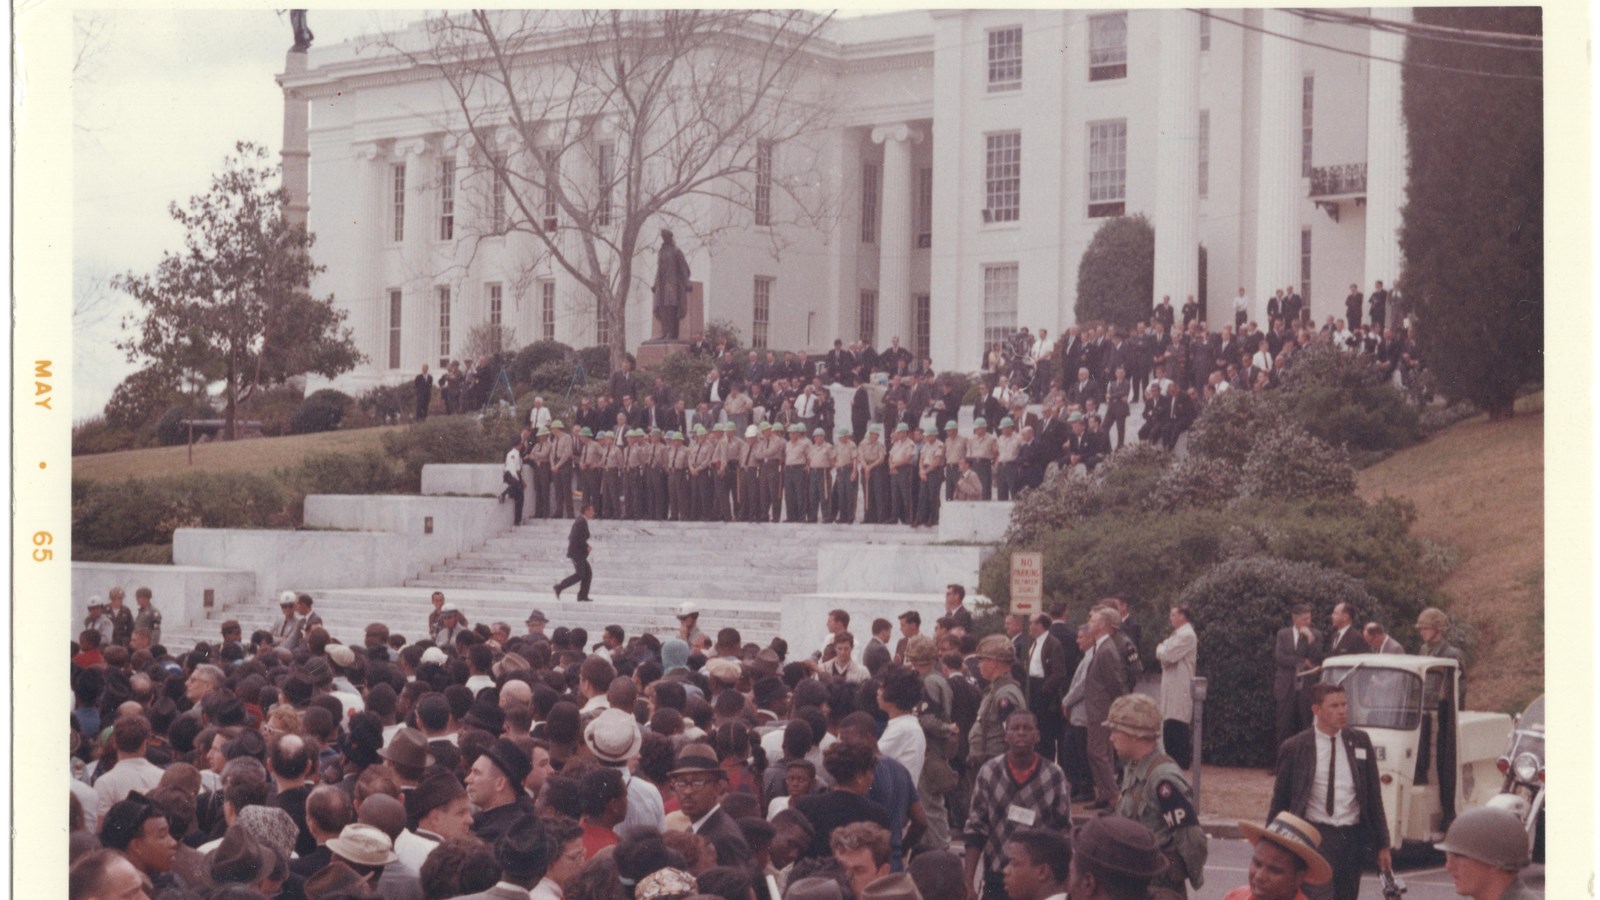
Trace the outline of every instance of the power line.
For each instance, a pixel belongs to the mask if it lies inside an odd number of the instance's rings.
[[[1534,45],[1520,45],[1501,43],[1495,41],[1450,37],[1427,33],[1412,33],[1409,29],[1409,23],[1395,22],[1322,10],[1286,10],[1304,20],[1354,27],[1364,27],[1370,30],[1414,40],[1422,40],[1481,48],[1525,52],[1542,53],[1542,37],[1533,37],[1541,43]]]
[[[1542,74],[1533,76],[1468,69],[1429,63],[1407,61],[1372,55],[1273,31],[1217,15],[1208,11],[1193,9],[1193,11],[1222,22],[1265,35],[1349,56],[1407,67],[1420,68],[1447,72],[1455,74],[1471,75],[1509,80],[1542,82]]]
[[[1483,31],[1411,21],[1392,20],[1322,9],[1290,10],[1299,16],[1309,14],[1334,19],[1339,19],[1389,30],[1413,31],[1485,40],[1536,43],[1542,44],[1542,34],[1525,34],[1510,32]]]

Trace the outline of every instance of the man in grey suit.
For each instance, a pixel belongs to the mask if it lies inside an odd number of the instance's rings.
[[[494,844],[494,856],[500,868],[500,881],[485,891],[462,896],[457,900],[527,900],[533,887],[539,884],[549,867],[552,848],[544,839],[543,830],[536,818],[530,816],[518,820]]]
[[[1321,664],[1322,656],[1323,636],[1311,626],[1312,613],[1309,606],[1300,603],[1292,609],[1292,624],[1278,631],[1274,648],[1275,673],[1273,690],[1276,707],[1275,732],[1273,746],[1274,755],[1281,744],[1303,729],[1305,724],[1301,712],[1299,675]]]
[[[1093,644],[1090,650],[1084,685],[1084,703],[1087,719],[1089,763],[1094,782],[1095,800],[1089,808],[1097,810],[1113,808],[1119,799],[1110,729],[1107,722],[1112,703],[1126,692],[1124,659],[1112,636],[1120,623],[1117,611],[1109,608],[1098,608],[1091,615],[1089,623]]]

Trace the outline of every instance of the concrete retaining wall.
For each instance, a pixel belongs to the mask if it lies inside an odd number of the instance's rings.
[[[305,499],[304,520],[307,527],[390,533],[410,537],[423,569],[481,546],[486,540],[512,527],[513,505],[489,498],[385,495],[309,495]]]
[[[429,464],[422,467],[421,490],[424,495],[436,495],[447,494],[473,496],[497,496],[504,488],[502,477],[503,465],[490,463],[486,464]]]
[[[237,568],[217,568],[187,565],[145,565],[114,563],[72,562],[72,627],[74,636],[87,614],[88,600],[97,597],[105,600],[112,588],[120,587],[125,591],[127,607],[135,608],[134,593],[138,587],[149,587],[153,593],[152,603],[162,614],[164,628],[203,617],[206,591],[211,591],[214,606],[247,602],[257,595],[255,573]]]
[[[1014,503],[1010,501],[974,502],[952,502],[942,503],[939,512],[939,538],[941,542],[997,543],[1003,540],[1004,534],[1009,524]]]
[[[824,593],[870,593],[885,592],[915,594],[924,593],[942,599],[947,584],[960,583],[970,591],[976,590],[982,562],[995,551],[989,547],[965,546],[866,544],[829,544],[818,549],[817,591]]]

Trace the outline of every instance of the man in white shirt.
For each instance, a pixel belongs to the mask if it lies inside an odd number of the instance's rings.
[[[884,756],[895,760],[906,768],[914,785],[919,782],[926,756],[926,737],[914,711],[922,699],[922,679],[913,669],[895,668],[888,671],[877,693],[878,704],[888,715],[888,721],[878,741],[879,752]]]
[[[1181,767],[1188,768],[1192,756],[1191,727],[1193,719],[1193,704],[1191,684],[1195,675],[1197,658],[1197,636],[1189,618],[1187,606],[1176,605],[1169,612],[1169,621],[1174,631],[1156,647],[1156,654],[1162,669],[1160,703],[1163,722],[1163,748]]]
[[[551,412],[544,404],[544,398],[536,395],[529,417],[529,426],[537,433],[540,428],[548,428],[552,420]]]
[[[112,806],[124,799],[133,791],[147,793],[159,786],[163,771],[145,758],[150,729],[147,721],[140,715],[118,717],[112,728],[111,741],[117,752],[118,760],[113,768],[99,777],[94,786],[97,797],[97,808],[94,814],[97,820],[103,821]]]
[[[841,681],[850,684],[859,684],[868,680],[871,676],[866,667],[852,659],[854,643],[853,635],[846,631],[842,631],[834,636],[834,657],[822,666],[823,672],[830,680]]]
[[[414,874],[420,873],[421,866],[433,849],[446,840],[471,834],[472,813],[465,789],[452,774],[441,772],[428,778],[405,795],[407,817],[417,823],[415,829],[407,829],[394,839],[394,849],[402,865]]]
[[[519,437],[507,452],[504,461],[503,481],[506,486],[498,498],[502,504],[508,497],[514,501],[514,525],[521,526],[525,489],[522,475],[524,447]]]
[[[1244,287],[1239,287],[1237,295],[1233,302],[1234,315],[1236,327],[1243,327],[1248,320],[1249,316],[1249,302]]]

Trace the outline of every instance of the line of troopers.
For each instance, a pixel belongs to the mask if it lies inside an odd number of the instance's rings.
[[[863,523],[900,523],[914,526],[936,526],[941,499],[991,499],[997,475],[1003,500],[1015,482],[1016,450],[1020,442],[1009,416],[1001,421],[1001,436],[988,434],[986,419],[979,417],[970,436],[960,436],[956,421],[948,422],[946,439],[905,422],[897,425],[886,443],[883,424],[872,423],[858,445],[849,426],[838,426],[831,444],[824,429],[813,429],[808,443],[805,426],[762,423],[747,426],[741,441],[732,422],[694,426],[688,439],[682,432],[635,428],[620,433],[580,428],[570,435],[560,419],[540,428],[522,451],[524,467],[532,470],[533,518],[571,518],[574,487],[582,493],[582,505],[593,503],[600,518],[638,520],[780,522],[786,510],[788,522],[853,524],[860,504]]]

